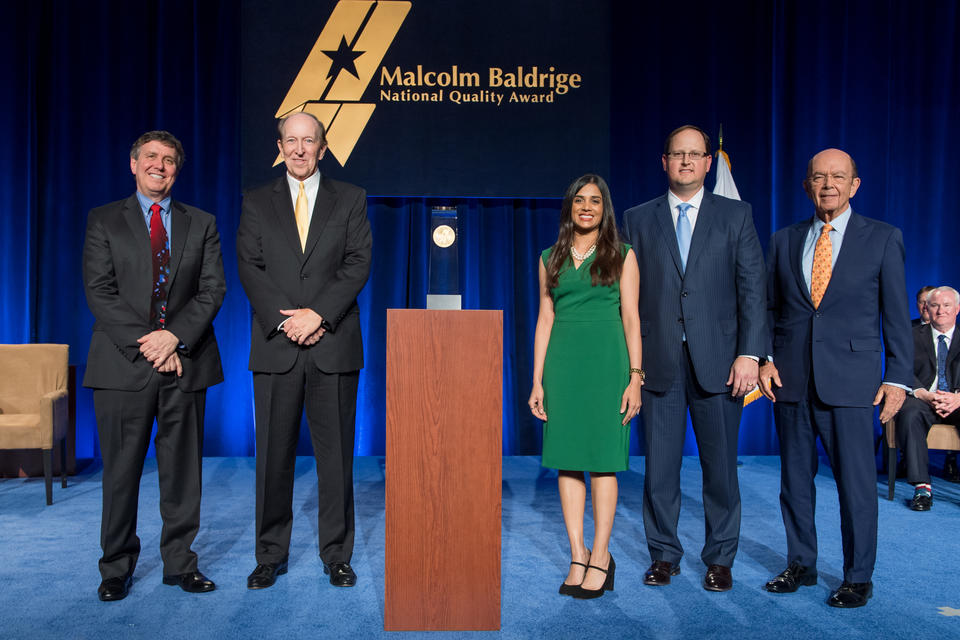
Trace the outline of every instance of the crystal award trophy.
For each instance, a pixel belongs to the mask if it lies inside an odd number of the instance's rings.
[[[457,211],[456,207],[434,207],[431,213],[431,226],[429,269],[429,285],[426,303],[427,309],[461,309],[461,297],[459,289],[458,249],[459,241]]]

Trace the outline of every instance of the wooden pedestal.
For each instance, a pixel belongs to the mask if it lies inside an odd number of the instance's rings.
[[[502,454],[502,311],[455,311],[387,310],[386,403],[386,545],[384,630],[392,631],[413,630],[496,630],[500,628],[501,480]]]

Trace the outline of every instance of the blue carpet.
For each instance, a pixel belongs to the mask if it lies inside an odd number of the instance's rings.
[[[684,458],[680,534],[686,550],[681,573],[668,588],[645,587],[640,580],[649,563],[641,517],[643,458],[632,458],[630,471],[620,474],[621,495],[611,549],[617,561],[616,590],[595,601],[578,601],[556,594],[567,568],[566,540],[556,493],[556,473],[540,469],[538,457],[504,457],[503,480],[502,631],[495,633],[383,633],[384,458],[367,457],[356,460],[357,538],[353,564],[360,578],[356,589],[334,589],[324,580],[315,542],[317,484],[311,458],[297,459],[294,506],[295,516],[289,573],[268,590],[247,591],[244,580],[253,567],[254,465],[253,458],[206,458],[201,530],[193,548],[200,554],[200,568],[219,585],[214,593],[192,595],[161,583],[156,460],[148,460],[142,484],[139,530],[143,549],[130,596],[119,603],[97,601],[101,475],[96,465],[70,480],[67,490],[55,485],[53,506],[44,506],[42,479],[0,479],[0,638],[204,638],[401,637],[606,638],[955,638],[960,637],[960,584],[960,486],[934,479],[934,508],[918,514],[905,507],[912,488],[900,481],[895,502],[880,499],[879,548],[874,598],[859,610],[833,610],[823,602],[841,580],[839,517],[834,481],[825,465],[817,479],[821,582],[789,595],[768,594],[760,586],[784,567],[785,540],[779,510],[779,460],[775,457],[745,457],[740,472],[743,502],[742,536],[731,593],[708,593],[699,586],[704,568],[698,559],[703,536],[700,470],[697,458]],[[410,567],[411,589],[430,578]]]

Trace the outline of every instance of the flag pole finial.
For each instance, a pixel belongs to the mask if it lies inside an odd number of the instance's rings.
[[[720,123],[718,139],[718,145],[719,143],[718,151],[722,151],[723,149],[723,134],[722,123]]]

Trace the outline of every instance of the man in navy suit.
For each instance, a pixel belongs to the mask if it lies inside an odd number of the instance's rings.
[[[667,194],[624,212],[626,233],[638,258],[641,276],[639,306],[646,376],[642,394],[646,452],[643,517],[652,564],[644,576],[645,584],[656,586],[669,584],[671,576],[677,575],[683,551],[677,532],[680,503],[680,471],[688,408],[696,436],[703,473],[703,498],[706,538],[701,557],[707,569],[703,584],[705,590],[724,591],[732,588],[731,568],[738,547],[741,511],[736,457],[743,396],[756,385],[759,357],[763,354],[765,313],[763,256],[749,204],[706,193],[703,186],[712,161],[709,136],[697,127],[687,125],[674,130],[666,140],[661,162],[670,184]]]
[[[828,597],[828,605],[845,608],[863,606],[871,596],[877,534],[877,496],[874,451],[874,406],[882,403],[881,422],[897,413],[913,380],[913,354],[904,271],[904,246],[899,228],[858,215],[848,204],[860,185],[856,165],[846,152],[827,148],[810,159],[803,185],[816,210],[814,216],[774,233],[768,257],[768,298],[772,336],[767,352],[773,357],[760,367],[760,388],[774,404],[774,414],[781,451],[781,508],[786,531],[788,568],[765,584],[766,590],[782,594],[816,582],[815,478],[818,462],[816,439],[819,435],[833,470],[839,496],[844,562],[843,584]]]
[[[923,302],[930,321],[913,328],[914,351],[914,378],[911,394],[907,396],[897,419],[896,433],[898,446],[902,452],[908,481],[916,488],[909,507],[916,511],[928,511],[932,506],[932,491],[928,467],[927,435],[933,423],[960,425],[960,346],[954,339],[957,314],[960,309],[960,294],[952,287],[942,286],[931,290]]]

